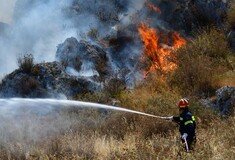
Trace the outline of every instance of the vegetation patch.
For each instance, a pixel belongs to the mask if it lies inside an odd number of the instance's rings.
[[[232,3],[229,10],[227,14],[228,23],[230,28],[233,29],[235,29],[235,4],[233,3]]]
[[[17,60],[19,68],[22,72],[26,73],[30,73],[32,68],[34,65],[34,59],[32,54],[27,54],[23,55],[24,56],[18,58]]]
[[[178,66],[170,81],[171,85],[178,87],[183,95],[209,96],[213,94],[216,89],[218,89],[218,81],[217,76],[225,73],[232,69],[231,64],[228,60],[228,56],[232,54],[228,46],[228,43],[225,36],[223,32],[219,30],[214,28],[210,28],[210,29],[206,31],[202,31],[202,33],[195,39],[190,42],[184,47],[178,50],[175,55],[176,62]]]

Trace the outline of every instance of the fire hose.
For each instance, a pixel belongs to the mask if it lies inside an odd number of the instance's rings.
[[[156,118],[161,119],[169,120],[167,119],[170,117],[165,117],[153,115],[149,114],[145,114],[145,115]]]

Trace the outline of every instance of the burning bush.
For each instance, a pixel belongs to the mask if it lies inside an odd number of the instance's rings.
[[[190,43],[184,47],[178,50],[175,55],[177,60],[178,67],[171,80],[171,84],[175,85],[181,89],[183,95],[188,94],[205,95],[205,94],[209,95],[214,92],[217,87],[217,82],[216,80],[217,76],[223,73],[229,69],[229,64],[227,60],[227,57],[230,52],[224,33],[213,28],[207,31],[204,31],[194,40]]]
[[[178,33],[174,32],[173,32],[171,36],[173,38],[169,38],[168,35],[161,33],[156,29],[148,26],[144,23],[142,23],[139,27],[139,31],[140,37],[144,44],[144,52],[152,63],[149,69],[146,73],[146,75],[151,71],[158,70],[162,72],[168,72],[173,70],[176,68],[176,64],[171,61],[170,60],[174,51],[183,46],[186,44],[186,40],[179,35]],[[168,39],[173,39],[171,40]]]

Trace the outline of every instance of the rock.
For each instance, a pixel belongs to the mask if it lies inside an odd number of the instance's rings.
[[[99,47],[94,45],[92,45],[82,39],[79,43],[76,38],[72,37],[71,38],[67,38],[64,43],[60,44],[59,45],[57,49],[56,56],[57,59],[66,67],[70,67],[81,73],[82,71],[85,72],[88,70],[93,71],[97,71],[99,76],[103,76],[107,74],[107,67],[106,63],[108,59],[106,55],[107,55],[106,52]]]
[[[209,107],[211,107],[215,109],[220,115],[225,116],[232,115],[234,114],[235,102],[235,87],[225,86],[216,91],[216,97],[213,99],[205,99],[201,100],[201,102],[204,106]]]
[[[62,96],[60,95],[64,95],[67,97],[72,97],[78,94],[82,93],[91,92],[95,90],[99,89],[99,86],[90,79],[79,78],[74,76],[68,75],[65,71],[65,69],[61,63],[57,62],[49,62],[47,63],[43,63],[37,64],[33,66],[30,73],[24,73],[20,70],[16,70],[5,77],[0,85],[0,89],[1,97],[26,97],[57,98]]]
[[[18,70],[15,71],[5,77],[0,85],[0,89],[1,97],[43,97],[42,95],[48,96],[46,94],[46,91],[41,87],[40,83],[36,78],[25,73],[23,73]]]
[[[221,88],[216,91],[216,95],[217,99],[215,103],[215,109],[219,111],[222,115],[230,115],[234,113],[235,101],[235,87],[225,86]]]
[[[214,106],[214,104],[211,99],[207,98],[205,99],[201,99],[200,102],[203,106],[210,108],[210,107]]]

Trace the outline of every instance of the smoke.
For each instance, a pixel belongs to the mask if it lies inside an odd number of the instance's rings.
[[[1,10],[4,14],[0,14],[6,17],[11,10],[13,16],[7,19],[12,19],[11,26],[8,26],[4,34],[0,32],[0,78],[17,68],[17,57],[26,53],[33,53],[36,62],[49,61],[55,61],[56,46],[61,43],[68,37],[74,37],[80,39],[85,37],[87,32],[92,28],[98,29],[100,36],[104,36],[113,31],[112,27],[117,24],[126,23],[130,23],[130,16],[136,11],[142,8],[144,1],[140,0],[137,1],[133,0],[115,0],[111,1],[107,0],[102,1],[94,0],[41,0],[37,1],[31,0],[18,0],[16,1],[13,0],[8,3],[1,3]],[[7,9],[9,5],[11,9]],[[15,1],[15,7],[13,6]],[[14,9],[14,15],[13,13],[13,7]]]
[[[42,0],[38,1],[26,0],[18,0],[15,5],[13,20],[12,24],[5,31],[5,33],[0,35],[0,74],[1,78],[4,74],[6,74],[17,68],[17,57],[23,54],[28,53],[32,53],[34,56],[36,62],[49,61],[53,61],[55,58],[56,46],[69,36],[76,36],[76,32],[74,28],[64,28],[65,25],[70,25],[71,21],[64,16],[63,9],[72,5],[70,0],[65,1],[59,0]]]
[[[17,68],[16,60],[20,54],[31,53],[33,54],[36,62],[49,61],[54,61],[57,45],[63,42],[67,37],[74,37],[79,40],[84,39],[96,44],[100,44],[91,39],[87,34],[93,29],[97,29],[100,40],[111,36],[120,35],[121,29],[119,28],[124,28],[124,35],[129,35],[133,34],[138,35],[138,32],[131,25],[136,26],[136,23],[144,21],[148,21],[151,27],[158,28],[166,31],[171,29],[171,27],[180,29],[186,26],[183,20],[187,20],[188,15],[186,11],[182,9],[178,12],[176,12],[181,4],[190,8],[191,3],[186,5],[182,2],[146,0],[62,0],[11,0],[5,3],[0,0],[1,3],[0,8],[0,20],[7,18],[10,22],[11,26],[9,26],[4,31],[0,31],[0,78],[6,74]],[[119,62],[113,66],[119,69],[123,67],[129,70],[133,66],[132,62],[127,64],[127,60],[132,61],[132,57],[138,57],[141,53],[140,43],[133,42],[129,48],[125,46],[119,53],[124,56],[125,63],[120,64]],[[161,8],[162,12],[158,13],[148,8],[147,3],[148,3]],[[215,8],[216,1],[212,1],[210,5],[206,8]],[[111,61],[116,58],[111,55]],[[221,5],[227,5],[221,1]],[[213,15],[215,11],[213,13],[207,12]],[[14,7],[14,2],[16,2]]]
[[[69,37],[74,37],[78,40],[84,40],[88,41],[92,44],[98,45],[108,53],[109,62],[108,63],[111,70],[114,74],[123,74],[119,76],[125,79],[129,86],[134,86],[135,81],[143,78],[139,66],[139,62],[142,52],[142,44],[138,36],[138,23],[147,20],[147,16],[151,18],[151,25],[155,27],[164,26],[157,13],[146,7],[147,1],[141,0],[83,0],[37,0],[17,0],[15,6],[13,19],[13,23],[5,31],[0,38],[0,79],[5,75],[17,68],[17,58],[21,55],[27,53],[32,53],[36,63],[41,62],[50,62],[56,60],[56,56],[57,46],[65,41]],[[71,67],[66,70],[70,73],[68,74],[87,76],[97,75],[94,65],[89,63],[83,62],[82,67],[83,70],[75,72]],[[97,31],[98,39],[93,39],[89,35],[93,31]],[[101,44],[99,40],[104,40],[112,47],[106,48]],[[154,4],[158,6],[159,2],[151,1]],[[113,45],[111,40],[113,37]]]
[[[8,23],[12,23],[12,19],[14,10],[14,7],[16,0],[8,0],[6,4],[6,1],[4,0],[0,0],[0,22]]]
[[[105,50],[108,52],[109,65],[114,75],[118,75],[118,78],[124,78],[126,83],[129,87],[133,86],[134,81],[138,79],[142,78],[138,72],[137,67],[141,53],[142,47],[138,38],[138,31],[136,30],[137,22],[132,20],[137,12],[138,12],[144,7],[145,1],[143,0],[104,0],[100,1],[96,0],[78,0],[73,2],[73,11],[79,16],[75,15],[73,17],[73,21],[75,26],[80,28],[87,34],[91,29],[95,29],[98,31],[98,35],[100,39],[104,39],[111,47]],[[87,21],[84,22],[84,16]],[[84,66],[85,68],[89,68],[89,66]],[[113,45],[111,40],[109,39],[113,39]],[[95,41],[90,41],[93,43]],[[132,36],[135,34],[135,37]],[[132,76],[132,78],[129,77]]]

